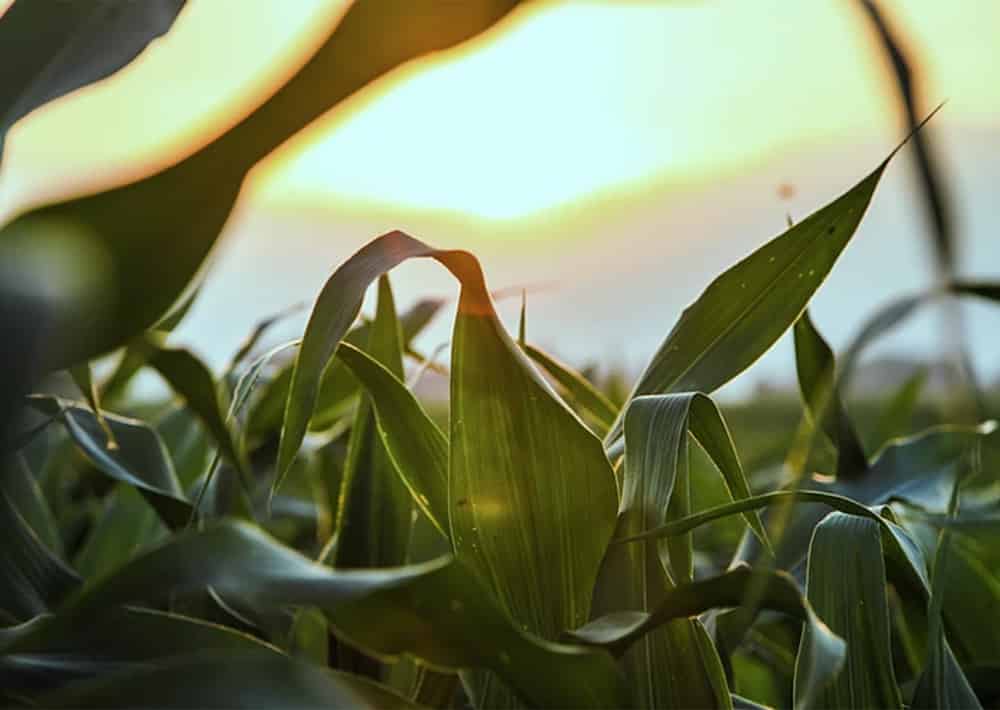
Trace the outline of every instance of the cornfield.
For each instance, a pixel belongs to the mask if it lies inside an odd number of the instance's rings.
[[[867,431],[850,414],[842,396],[865,348],[929,303],[1000,299],[1000,285],[953,279],[874,311],[852,344],[836,358],[807,307],[859,227],[893,151],[868,176],[719,275],[680,315],[626,397],[621,396],[533,345],[527,303],[516,336],[501,324],[481,265],[469,251],[441,250],[398,230],[377,237],[335,269],[315,300],[302,338],[264,348],[273,319],[264,319],[220,374],[170,338],[198,295],[199,270],[227,220],[248,170],[299,130],[369,82],[411,58],[458,44],[501,20],[516,3],[495,0],[460,3],[383,0],[324,14],[326,37],[279,89],[220,136],[161,171],[115,188],[26,210],[2,226],[0,274],[0,434],[4,443],[0,501],[0,697],[12,707],[305,707],[976,708],[1000,703],[1000,531],[997,441],[987,407],[913,434],[911,382]],[[18,49],[24,59],[0,96],[3,131],[45,102],[117,71],[168,28],[183,2],[152,0],[117,7],[137,43],[100,43],[98,18],[114,3],[94,3],[54,21],[38,1],[20,0],[0,20],[2,46],[33,23],[52,23],[52,37]],[[776,472],[747,462],[712,394],[746,369],[792,329],[801,402]],[[408,259],[432,259],[455,278],[458,296],[447,364],[417,350],[413,341],[445,304],[432,298],[399,313],[388,273]],[[173,396],[150,403],[131,398],[128,385],[142,372],[157,373]],[[448,403],[421,401],[413,384],[430,371],[449,378]],[[378,290],[374,314],[360,315],[368,288]],[[112,354],[113,367],[101,374],[93,363]]]

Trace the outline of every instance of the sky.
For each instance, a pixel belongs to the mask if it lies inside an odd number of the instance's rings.
[[[904,134],[886,62],[854,0],[734,0],[615,2],[570,1],[531,4],[486,35],[458,49],[407,65],[354,97],[311,126],[252,171],[188,333],[195,340],[217,336],[224,344],[207,347],[216,361],[264,311],[311,298],[334,265],[380,231],[401,225],[434,244],[469,248],[481,255],[492,285],[557,284],[535,298],[535,321],[550,347],[571,360],[606,358],[635,365],[653,350],[679,310],[720,270],[780,231],[787,212],[799,218],[835,197],[880,162]],[[322,0],[190,0],[172,30],[122,73],[37,111],[10,131],[0,181],[0,210],[95,189],[180,158],[248,111],[300,59],[316,14],[340,3]],[[995,0],[884,0],[879,4],[919,58],[923,107],[948,102],[931,127],[946,152],[946,168],[963,190],[959,212],[970,240],[970,262],[981,268],[984,235],[995,232],[987,168],[1000,117],[1000,84],[993,79],[1000,6]],[[883,235],[845,256],[844,297],[817,301],[841,343],[858,319],[844,316],[897,290],[926,283],[926,253],[902,240],[901,231],[923,228],[901,204],[913,197],[904,155],[889,174],[869,220]],[[424,293],[453,292],[446,275],[407,266],[397,281],[403,305]],[[882,285],[863,266],[889,256],[896,274]],[[792,199],[778,198],[780,184],[794,185]],[[258,285],[249,299],[245,285]]]
[[[760,1],[708,0],[701,2],[585,2],[537,3],[470,47],[403,69],[320,122],[264,166],[253,187],[257,196],[270,201],[317,202],[330,197],[511,221],[610,190],[628,189],[654,178],[698,180],[742,169],[773,153],[850,136],[890,139],[897,134],[892,95],[884,90],[885,65],[860,11],[851,0]],[[317,0],[190,0],[173,30],[129,69],[106,82],[37,113],[12,134],[4,177],[24,197],[96,184],[134,166],[164,161],[197,145],[233,106],[241,109],[280,74],[310,31],[310,16],[337,2]],[[924,91],[929,106],[948,98],[948,122],[991,123],[1000,104],[1000,84],[989,79],[1000,6],[991,0],[883,2],[904,36],[935,60]]]

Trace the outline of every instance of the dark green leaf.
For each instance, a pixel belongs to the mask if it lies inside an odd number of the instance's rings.
[[[122,3],[115,0],[92,0],[82,3],[64,3],[57,13],[52,8],[31,0],[17,0],[0,18],[0,152],[7,132],[16,121],[45,103],[109,76],[131,62],[153,40],[168,31],[184,4],[184,0],[145,0],[140,3]]]
[[[163,534],[165,530],[152,507],[144,501],[138,490],[125,484],[119,484],[113,492],[105,498],[102,510],[91,528],[74,560],[74,566],[85,579],[94,579],[115,569],[130,559],[139,551],[149,545]]]
[[[412,517],[412,499],[376,429],[375,415],[367,396],[358,408],[350,434],[347,457],[342,478],[334,533],[337,539],[333,565],[339,567],[379,567],[403,564],[406,560]],[[376,316],[371,326],[367,351],[397,378],[403,377],[402,332],[396,316],[394,301],[388,277],[383,275],[379,280]]]
[[[420,3],[419,7],[408,0],[387,0],[377,3],[333,4],[314,15],[315,41],[305,45],[285,83],[231,129],[174,164],[134,183],[31,210],[9,222],[0,232],[0,238],[16,255],[18,248],[57,226],[103,256],[107,266],[101,302],[81,304],[75,311],[58,314],[59,347],[46,350],[45,367],[59,369],[98,356],[126,343],[153,324],[180,296],[208,254],[228,218],[248,170],[301,129],[370,82],[416,56],[454,46],[491,26],[514,8],[516,0],[478,0],[460,3],[444,0]],[[391,36],[392,42],[376,41]]]
[[[25,620],[44,612],[78,587],[81,581],[77,575],[43,545],[4,491],[0,489],[0,530],[4,530],[0,560],[0,615],[19,620]]]
[[[837,477],[843,479],[856,478],[864,475],[868,467],[867,459],[856,432],[843,404],[837,384],[835,359],[832,351],[812,322],[807,309],[795,324],[794,335],[798,381],[803,400],[811,416],[820,426],[837,450]]]
[[[227,651],[235,653],[253,651],[278,655],[278,651],[254,638],[230,629],[187,617],[146,609],[117,607],[109,609],[70,627],[64,627],[61,634],[39,641],[21,643],[16,652],[0,655],[0,682],[5,688],[25,693],[44,692],[91,677],[142,665],[179,655],[211,650]],[[27,635],[38,625],[37,621],[18,628],[18,635]]]
[[[19,454],[2,463],[7,468],[6,475],[0,476],[0,487],[6,494],[14,507],[46,548],[58,554],[62,552],[63,545],[57,525],[51,510],[34,476],[23,456]]]
[[[148,364],[159,372],[177,394],[184,398],[188,408],[195,413],[216,441],[224,458],[246,478],[249,470],[243,458],[242,453],[228,424],[227,408],[221,401],[216,383],[211,373],[203,363],[187,350],[161,347],[149,341]]]
[[[381,708],[415,708],[413,704],[378,685],[350,675],[338,673],[281,655],[257,652],[210,651],[167,659],[154,665],[104,677],[92,682],[71,687],[42,698],[43,706],[58,708],[264,708],[287,707],[316,708],[322,707]]]
[[[186,530],[67,599],[55,614],[8,644],[4,651],[15,654],[22,648],[40,648],[86,620],[122,604],[160,600],[212,587],[222,598],[261,608],[286,605],[319,607],[329,615],[336,630],[372,652],[385,655],[412,654],[436,666],[451,668],[487,667],[496,672],[526,699],[540,706],[608,707],[624,705],[628,695],[610,657],[603,652],[545,642],[520,630],[500,608],[475,576],[457,561],[446,558],[418,565],[381,569],[337,571],[324,567],[281,545],[248,524],[221,521],[200,531]]]
[[[142,422],[109,414],[105,418],[115,435],[118,445],[116,449],[108,448],[106,438],[94,414],[87,408],[54,397],[37,395],[29,398],[30,404],[46,415],[54,415],[62,411],[60,418],[76,445],[100,471],[113,478],[136,487],[169,526],[178,527],[187,523],[192,509],[181,489],[168,454],[159,437],[154,430]]]

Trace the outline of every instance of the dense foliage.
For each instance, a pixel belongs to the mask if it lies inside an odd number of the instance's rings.
[[[1000,581],[997,443],[984,411],[913,432],[919,381],[909,382],[870,418],[855,420],[842,396],[862,350],[928,301],[999,298],[996,285],[955,281],[877,311],[838,364],[806,307],[859,227],[888,159],[848,191],[723,273],[684,311],[627,397],[571,369],[530,343],[525,310],[516,340],[501,324],[479,262],[468,252],[439,250],[399,231],[378,237],[337,268],[320,291],[301,340],[267,346],[273,319],[265,319],[219,375],[169,338],[197,296],[196,273],[229,215],[245,174],[260,158],[355,89],[413,56],[455,44],[498,21],[513,2],[413,3],[392,0],[328,13],[329,33],[286,84],[228,132],[163,171],[115,189],[26,211],[0,230],[0,330],[4,350],[0,386],[3,474],[0,484],[0,695],[6,704],[33,707],[498,707],[977,707],[1000,702]],[[91,65],[79,54],[73,71],[36,61],[65,47],[98,47],[101,29],[123,27],[82,17],[37,45],[0,107],[11,123],[46,101],[115,71],[139,49]],[[709,395],[745,369],[793,329],[802,409],[777,415],[760,402],[728,417]],[[387,273],[414,258],[436,260],[460,287],[447,366],[416,349],[414,339],[444,304],[430,300],[398,313]],[[148,41],[168,28],[181,2],[148,2],[114,18]],[[129,386],[143,370],[158,373],[173,395],[153,402],[134,398]],[[430,372],[450,378],[447,404],[419,400],[413,383]],[[0,35],[44,21],[21,0],[0,21]],[[368,38],[396,27],[405,39],[360,53]],[[360,316],[368,287],[378,289],[374,314]]]

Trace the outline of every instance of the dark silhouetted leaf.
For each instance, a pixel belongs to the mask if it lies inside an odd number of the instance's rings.
[[[48,617],[5,646],[5,652],[16,653],[22,648],[39,648],[63,636],[84,621],[123,604],[173,598],[211,587],[223,598],[255,607],[286,606],[315,606],[326,612],[337,630],[371,652],[385,655],[412,654],[436,666],[454,668],[485,667],[495,671],[527,700],[541,706],[607,707],[624,705],[628,696],[611,658],[604,652],[550,643],[524,633],[493,600],[492,596],[462,563],[446,558],[419,565],[380,569],[337,571],[324,567],[283,546],[248,524],[222,521],[199,531],[185,531],[67,599],[52,617]]]
[[[460,3],[444,0],[414,4],[407,0],[387,0],[377,3],[334,4],[314,14],[314,37],[296,58],[301,66],[287,74],[288,80],[230,130],[170,166],[131,184],[34,209],[17,217],[0,230],[0,241],[16,250],[57,225],[106,258],[107,271],[101,308],[81,303],[78,313],[65,313],[58,319],[59,347],[46,349],[44,366],[59,369],[96,357],[130,341],[150,326],[178,299],[209,253],[230,214],[247,171],[294,134],[359,89],[412,58],[456,45],[493,25],[515,7],[515,0],[478,0]],[[376,41],[389,36],[393,41]]]
[[[0,18],[0,156],[7,131],[19,119],[48,102],[111,75],[132,61],[150,42],[168,31],[186,0],[144,0],[140,2],[122,2],[118,0],[90,0],[83,2],[62,3],[56,13],[51,6],[29,0],[17,0]]]

